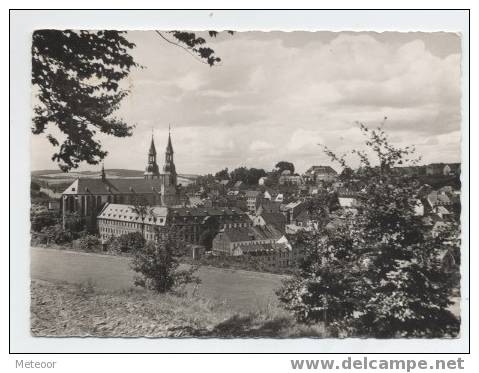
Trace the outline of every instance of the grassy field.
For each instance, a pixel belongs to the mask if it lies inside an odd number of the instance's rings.
[[[54,283],[34,279],[31,284],[31,333],[35,336],[74,336],[161,337],[283,337],[327,337],[323,325],[308,326],[297,323],[287,312],[276,309],[267,308],[253,312],[236,312],[224,304],[200,297],[188,295],[182,296],[171,294],[157,294],[141,289],[119,290],[96,289],[90,282],[79,284]]]
[[[108,255],[91,254],[43,248],[31,248],[31,278],[55,282],[68,282],[74,284],[84,283],[90,281],[98,288],[117,291],[130,289],[133,285],[134,272],[129,268],[129,258]],[[229,269],[224,269],[204,266],[199,268],[198,275],[202,282],[196,292],[200,296],[213,301],[225,304],[232,309],[239,312],[252,312],[262,308],[278,308],[278,301],[275,295],[275,290],[280,287],[284,276],[272,274]]]

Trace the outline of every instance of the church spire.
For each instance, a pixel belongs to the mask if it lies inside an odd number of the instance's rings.
[[[144,177],[146,179],[158,179],[160,175],[159,172],[159,168],[157,164],[156,158],[157,152],[156,154],[156,149],[154,144],[154,140],[153,129],[152,132],[151,142],[148,154],[148,162],[145,170]]]
[[[149,155],[155,155],[156,157],[156,149],[154,144],[154,140],[153,129],[152,131],[151,142],[149,151]]]
[[[169,126],[168,139],[168,141],[165,154],[165,162],[163,168],[164,173],[169,175],[170,180],[169,185],[173,185],[176,186],[176,170],[174,162],[173,154],[174,154],[171,137],[171,126]]]
[[[166,152],[170,154],[173,154],[173,149],[171,139],[171,127],[169,124],[168,136],[168,140]]]

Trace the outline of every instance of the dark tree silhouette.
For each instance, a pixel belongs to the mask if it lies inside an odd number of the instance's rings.
[[[280,173],[286,170],[288,170],[292,173],[290,174],[294,174],[295,170],[294,164],[290,162],[284,161],[279,161],[275,166],[275,167],[279,172]]]
[[[220,180],[229,180],[230,178],[228,168],[226,168],[219,171],[215,174],[215,178],[219,179]]]

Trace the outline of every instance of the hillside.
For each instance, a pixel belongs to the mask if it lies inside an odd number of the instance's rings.
[[[31,331],[34,336],[50,336],[65,337],[69,336],[148,337],[280,337],[326,337],[324,325],[308,326],[299,324],[285,311],[265,309],[250,313],[234,313],[227,305],[192,295],[158,294],[137,288],[121,291],[109,291],[97,288],[90,282],[79,285],[33,280],[31,284]]]

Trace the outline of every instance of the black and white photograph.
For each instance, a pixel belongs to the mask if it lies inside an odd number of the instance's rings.
[[[378,31],[239,30],[37,28],[31,33],[30,332],[33,337],[92,337],[337,339],[360,338],[391,339],[453,339],[461,337],[461,257],[462,156],[462,36],[459,32]]]

